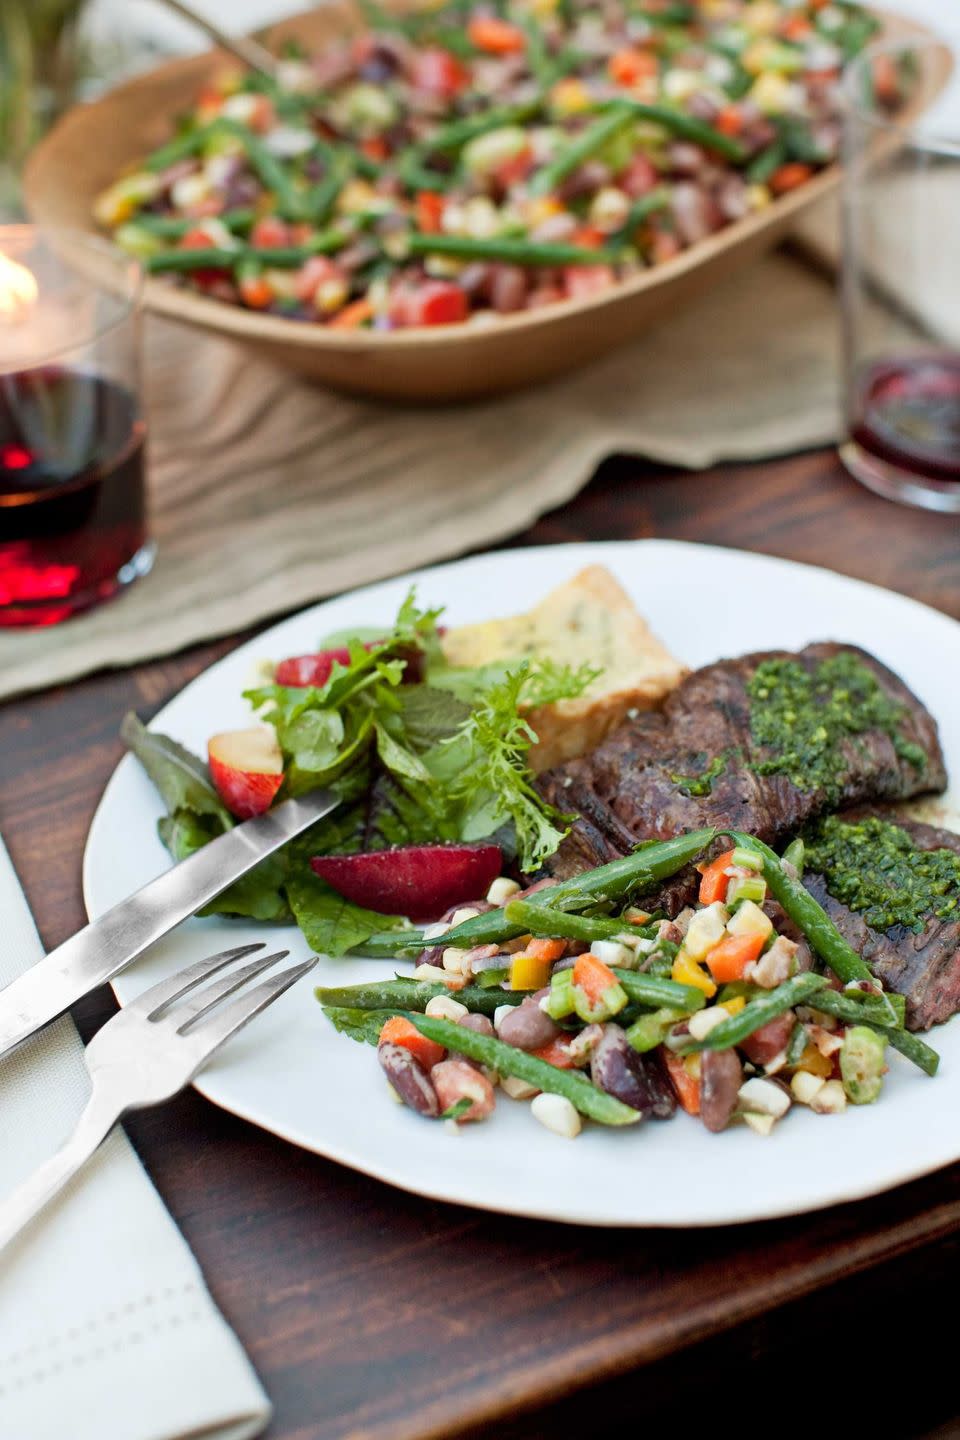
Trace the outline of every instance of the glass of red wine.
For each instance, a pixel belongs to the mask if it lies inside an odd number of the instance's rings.
[[[953,58],[948,47],[936,40],[906,39],[875,46],[852,64],[845,77],[846,96],[843,294],[845,353],[846,438],[839,453],[849,471],[869,488],[891,499],[944,512],[960,512],[960,124],[960,83],[952,74]]]
[[[135,262],[90,237],[66,232],[46,234],[29,225],[0,226],[0,627],[54,625],[114,594],[150,570],[155,552],[147,531],[144,465],[145,426],[141,406],[139,316],[142,275]]]

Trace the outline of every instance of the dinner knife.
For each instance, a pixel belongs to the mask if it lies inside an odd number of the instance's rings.
[[[337,808],[341,800],[328,790],[315,790],[302,797],[286,800],[264,814],[239,824],[166,871],[75,934],[0,991],[0,1056],[60,1015],[85,994],[111,978],[280,847]]]

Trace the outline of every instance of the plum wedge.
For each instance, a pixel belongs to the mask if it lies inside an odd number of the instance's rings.
[[[351,902],[378,913],[407,916],[414,920],[427,920],[438,917],[458,903],[484,897],[491,884],[501,873],[502,855],[498,846],[491,844],[435,844],[403,847],[351,855],[327,855],[312,857],[310,864],[315,873]]]

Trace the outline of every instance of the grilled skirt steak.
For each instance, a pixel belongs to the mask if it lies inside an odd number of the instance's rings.
[[[710,665],[690,674],[669,696],[662,711],[641,714],[618,729],[592,754],[543,774],[538,781],[542,793],[561,810],[580,817],[549,867],[558,876],[570,875],[628,852],[638,839],[665,838],[706,826],[730,827],[751,833],[771,844],[791,836],[820,813],[872,801],[895,800],[946,788],[946,775],[935,720],[897,676],[864,650],[823,642],[796,653],[766,651]],[[771,673],[774,708],[758,691],[759,678]],[[850,689],[849,728],[844,720]],[[798,681],[809,679],[808,694]]]
[[[900,923],[883,930],[871,927],[866,918],[830,893],[828,877],[807,871],[803,881],[851,945],[858,951],[887,989],[903,995],[907,1002],[907,1025],[910,1030],[925,1030],[960,1011],[960,891],[945,897],[958,900],[957,911],[942,918],[928,916],[919,932]],[[877,811],[844,813],[838,820],[855,823],[872,815],[897,825],[920,851],[948,850],[960,857],[960,835],[926,824]]]

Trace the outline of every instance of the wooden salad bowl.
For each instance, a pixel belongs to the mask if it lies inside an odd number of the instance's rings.
[[[150,311],[253,346],[262,356],[310,379],[351,393],[425,403],[447,402],[512,391],[570,371],[632,339],[695,296],[773,246],[809,208],[838,190],[842,168],[834,163],[804,185],[665,262],[595,296],[556,302],[537,310],[502,316],[484,326],[462,325],[383,332],[337,330],[258,313],[202,296],[162,279],[147,280],[144,302]],[[32,154],[25,177],[25,192],[31,216],[44,226],[98,233],[92,215],[94,200],[116,177],[170,137],[173,117],[188,109],[209,78],[230,61],[221,51],[213,50],[162,66],[115,89],[96,102],[74,107]],[[271,47],[292,36],[314,51],[337,36],[364,28],[359,7],[353,0],[335,1],[270,27]],[[884,16],[884,38],[931,39],[931,31],[900,17]]]

